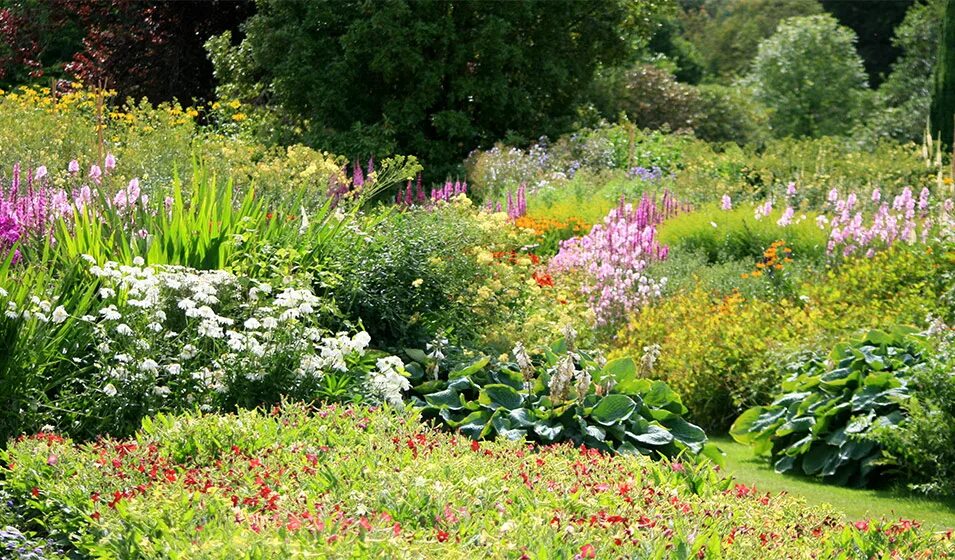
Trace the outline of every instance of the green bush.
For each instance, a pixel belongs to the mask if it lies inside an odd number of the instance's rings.
[[[822,278],[804,285],[801,290],[822,312],[829,327],[833,329],[882,328],[897,324],[924,325],[929,316],[940,316],[948,321],[952,321],[953,308],[942,300],[941,296],[947,286],[946,274],[955,270],[955,262],[946,259],[942,253],[931,246],[917,245],[910,247],[897,245],[890,249],[876,253],[872,258],[855,257],[837,267],[826,270]]]
[[[820,477],[829,483],[859,487],[882,481],[887,458],[878,442],[871,434],[885,426],[897,426],[904,421],[903,402],[909,398],[913,374],[926,366],[928,351],[923,340],[913,336],[911,330],[896,328],[889,332],[873,330],[860,340],[836,345],[828,356],[810,355],[790,365],[791,376],[782,384],[782,393],[769,405],[749,409],[735,421],[730,433],[739,442],[753,446],[758,455],[770,453],[775,470],[781,473],[797,473]]]
[[[939,346],[935,348],[928,367],[915,372],[911,381],[909,398],[901,404],[906,417],[900,424],[877,427],[871,434],[873,440],[877,441],[894,464],[902,481],[911,489],[925,494],[950,496],[955,494],[955,351],[955,334],[943,323],[939,322],[934,326],[942,332],[937,332]]]
[[[723,86],[716,84],[705,84],[698,87],[699,102],[698,109],[701,115],[693,128],[695,136],[708,142],[734,142],[740,145],[762,145],[768,136],[768,114],[765,108],[755,101],[752,93],[743,88]]]
[[[413,209],[405,211],[381,210],[355,229],[346,231],[346,238],[333,249],[329,262],[332,279],[329,293],[338,303],[343,313],[355,323],[361,323],[382,347],[421,346],[439,334],[464,343],[476,343],[491,325],[504,324],[521,316],[525,283],[507,284],[501,276],[507,272],[496,266],[492,251],[510,251],[524,244],[518,230],[505,223],[503,214],[489,214],[475,210],[467,199],[462,199],[436,209]]]
[[[840,26],[835,18],[827,14],[787,19],[781,23],[773,36],[761,42],[747,81],[753,88],[756,98],[772,110],[770,122],[776,136],[814,137],[847,133],[862,114],[866,102],[867,78],[861,59],[855,50],[856,36],[850,29]]]
[[[643,377],[664,381],[678,393],[689,410],[688,418],[709,433],[724,433],[739,413],[749,407],[766,402],[780,381],[779,364],[782,358],[821,335],[817,311],[786,298],[776,300],[746,299],[736,292],[723,297],[697,287],[666,298],[642,308],[616,336],[611,357],[631,356],[644,366]]]
[[[799,213],[788,227],[776,224],[782,212],[778,209],[770,215],[757,220],[752,206],[742,205],[727,211],[711,205],[695,211],[683,214],[664,222],[659,230],[660,243],[669,245],[672,253],[698,253],[704,255],[709,264],[746,260],[754,262],[762,257],[765,250],[776,241],[783,239],[792,250],[793,260],[820,264],[825,258],[827,234],[816,226],[813,213]]]

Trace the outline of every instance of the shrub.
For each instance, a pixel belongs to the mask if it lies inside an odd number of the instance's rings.
[[[785,298],[778,300],[746,299],[737,294],[721,296],[696,288],[661,300],[642,309],[618,333],[611,356],[630,356],[653,364],[644,374],[648,378],[663,380],[681,395],[689,411],[689,419],[710,433],[723,433],[742,409],[764,402],[778,384],[780,358],[820,334],[817,310],[804,308]]]
[[[757,454],[770,453],[776,472],[817,476],[830,483],[862,487],[878,480],[885,467],[885,454],[871,434],[882,426],[898,426],[904,419],[901,403],[909,397],[912,374],[925,365],[927,351],[923,341],[911,336],[911,330],[895,329],[889,332],[873,330],[860,340],[836,345],[827,358],[811,355],[790,365],[791,376],[782,384],[782,391],[770,405],[752,408],[743,413],[734,423],[730,433],[739,442],[752,445]]]
[[[706,84],[698,87],[700,116],[693,129],[695,136],[709,142],[734,142],[740,145],[762,145],[767,137],[768,115],[766,110],[754,100],[752,94],[744,89],[713,84]]]
[[[929,315],[940,316],[951,315],[951,309],[939,299],[945,288],[945,271],[955,269],[952,262],[930,246],[918,246],[912,247],[897,247],[869,258],[861,256],[848,260],[840,266],[828,269],[818,281],[806,283],[800,290],[817,306],[830,328],[883,328],[896,324],[922,325]]]
[[[624,72],[618,77],[612,78],[607,86],[611,92],[608,96],[614,101],[613,111],[606,111],[611,114],[621,111],[625,113],[628,119],[640,127],[653,130],[692,130],[700,120],[699,107],[700,100],[698,91],[694,87],[678,82],[670,72],[655,66],[644,64]]]
[[[829,14],[788,19],[781,23],[773,36],[761,42],[747,81],[752,85],[756,98],[772,110],[770,121],[776,136],[814,137],[847,133],[863,110],[867,88],[866,75],[861,59],[855,51],[855,34],[847,28],[841,27]]]
[[[900,478],[910,489],[926,494],[950,496],[955,493],[955,474],[952,469],[955,464],[955,386],[955,354],[953,350],[953,330],[940,321],[932,325],[938,346],[930,358],[928,367],[913,372],[909,391],[911,396],[900,404],[906,417],[897,425],[876,426],[870,435],[883,449],[897,470]]]
[[[331,279],[330,293],[339,304],[344,314],[356,323],[360,321],[383,347],[420,346],[441,333],[461,342],[478,341],[491,325],[501,325],[521,317],[531,271],[515,282],[512,268],[495,263],[494,252],[508,252],[525,244],[523,231],[508,226],[504,213],[489,214],[476,210],[462,194],[449,204],[443,203],[436,209],[410,209],[402,212],[388,211],[371,217],[334,249],[329,260],[330,272],[339,279]]]
[[[765,250],[777,240],[784,240],[792,250],[792,259],[820,264],[824,260],[827,235],[816,226],[813,214],[800,212],[789,225],[780,225],[781,212],[777,210],[768,216],[749,205],[740,205],[730,210],[724,210],[712,205],[665,221],[660,228],[660,242],[668,245],[673,253],[699,253],[704,255],[710,264],[743,260],[754,262],[762,257]]]
[[[785,495],[771,496],[718,475],[710,466],[683,462],[656,464],[644,457],[617,457],[563,445],[534,449],[515,441],[473,442],[428,428],[416,419],[357,408],[327,407],[308,415],[301,407],[287,406],[270,414],[158,416],[130,440],[104,440],[80,447],[49,432],[14,442],[0,470],[7,496],[3,504],[17,514],[22,531],[51,539],[75,555],[130,556],[147,559],[196,555],[238,558],[307,558],[318,549],[332,557],[457,558],[471,557],[506,558],[524,554],[534,558],[637,554],[648,557],[673,555],[741,559],[775,554],[795,558],[942,554],[951,547],[950,537],[935,535],[911,522],[839,522],[832,511]],[[721,509],[734,515],[712,515]]]

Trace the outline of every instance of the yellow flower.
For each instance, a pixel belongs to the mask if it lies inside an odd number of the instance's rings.
[[[420,287],[423,283],[424,282],[422,278],[417,278],[410,284],[415,288],[416,288]]]
[[[237,113],[232,116],[232,120],[239,122],[243,121],[247,119],[247,115],[244,113],[239,112],[241,113]]]
[[[228,105],[232,108],[234,109],[238,109],[242,106],[241,105],[240,101],[236,100],[232,100]]]

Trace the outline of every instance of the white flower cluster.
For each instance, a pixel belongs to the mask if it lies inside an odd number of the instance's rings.
[[[42,323],[46,323],[51,322],[57,325],[62,323],[68,319],[70,315],[66,310],[62,304],[52,308],[57,299],[55,297],[52,302],[32,295],[29,301],[19,305],[13,300],[7,300],[3,315],[8,319],[13,320],[23,319],[24,320],[34,319]],[[0,287],[0,301],[9,297],[9,293]]]
[[[256,382],[277,371],[289,372],[289,381],[297,386],[319,380],[330,372],[351,373],[361,362],[371,341],[367,332],[331,334],[317,327],[324,305],[311,289],[291,285],[275,289],[267,284],[219,270],[201,271],[178,266],[146,266],[140,261],[129,267],[110,262],[98,267],[94,262],[89,270],[103,283],[99,293],[103,305],[96,316],[83,318],[95,326],[105,385],[102,391],[113,397],[129,390],[164,397],[170,395],[169,385],[191,387],[196,394],[186,400],[231,392],[240,381]],[[401,400],[401,390],[407,387],[399,362],[390,368],[380,368],[366,383],[366,390],[392,403]],[[281,387],[282,392],[294,391],[296,387]]]
[[[393,406],[402,406],[402,392],[411,389],[410,383],[406,377],[402,374],[404,370],[402,361],[393,355],[377,359],[376,363],[377,369],[369,373],[368,380],[368,388],[373,395]]]

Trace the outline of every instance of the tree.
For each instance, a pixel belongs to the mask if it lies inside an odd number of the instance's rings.
[[[340,1],[258,0],[256,14],[243,26],[246,36],[239,46],[228,47],[222,38],[208,44],[222,92],[273,105],[308,120],[307,134],[312,143],[347,155],[367,157],[372,152],[400,151],[420,156],[433,171],[446,172],[471,150],[505,138],[525,141],[541,134],[556,135],[566,130],[598,66],[624,61],[638,42],[650,36],[649,23],[662,1],[628,2],[624,0],[523,2],[456,2],[449,0],[346,0]]]
[[[773,111],[769,122],[778,136],[818,136],[843,134],[850,130],[863,110],[868,92],[865,71],[861,60],[854,48],[855,36],[852,31],[839,25],[833,17],[828,15],[791,18],[781,23],[776,34],[760,43],[751,73],[746,80],[753,88],[756,98]]]
[[[938,55],[945,0],[923,0],[912,5],[904,19],[894,31],[893,45],[902,53],[892,66],[892,71],[876,92],[876,104],[877,110],[867,124],[869,129],[878,137],[889,137],[901,141],[919,142],[924,136],[926,124],[930,112],[933,84],[933,73]]]
[[[131,0],[22,0],[0,9],[0,84],[7,87],[52,78],[72,78],[91,84],[105,83],[109,88],[117,90],[120,97],[146,97],[155,102],[166,101],[176,98],[185,101],[209,96],[213,90],[212,69],[204,49],[204,42],[211,36],[236,27],[250,14],[254,4],[249,0],[182,0],[175,2]]]
[[[892,41],[894,29],[900,24],[914,0],[881,0],[875,5],[871,2],[861,2],[857,0],[821,0],[822,6],[842,24],[852,29],[858,36],[857,48],[869,76],[870,83],[874,88],[881,83],[892,64],[901,53],[899,46]]]
[[[955,115],[955,0],[946,0],[942,33],[939,45],[939,52],[934,75],[934,90],[931,106],[931,117],[933,133],[940,136],[944,145],[951,147],[953,142],[953,131]]]
[[[823,12],[818,0],[708,0],[701,4],[687,5],[681,19],[686,36],[703,58],[708,73],[714,77],[729,79],[746,73],[756,52],[759,43],[773,34],[781,21],[792,17],[814,15]]]

